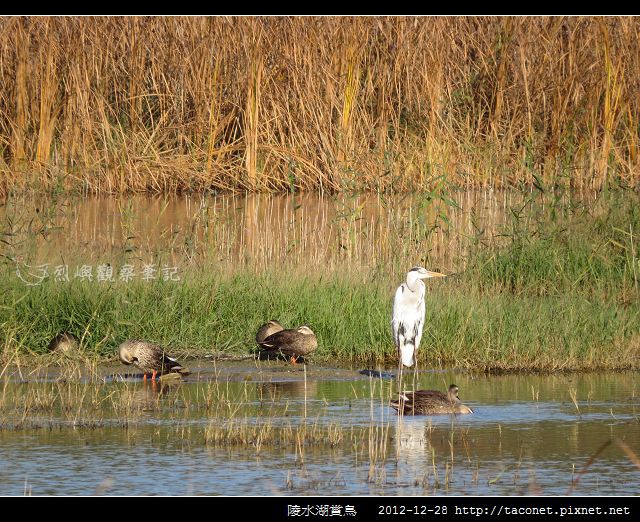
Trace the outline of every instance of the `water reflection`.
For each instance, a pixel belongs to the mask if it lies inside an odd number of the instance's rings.
[[[160,410],[164,404],[163,400],[166,400],[172,393],[175,394],[177,390],[176,385],[168,385],[156,382],[143,382],[142,386],[138,386],[131,388],[126,388],[126,391],[121,395],[121,399],[124,405],[132,410],[149,411],[153,411]]]
[[[395,424],[396,429],[395,436],[397,440],[397,446],[398,456],[403,456],[412,459],[425,457],[425,451],[429,450],[431,446],[431,438],[426,434],[430,427],[428,421],[421,419],[416,422],[407,421],[403,419]]]
[[[125,260],[163,263],[183,268],[207,262],[232,266],[249,265],[255,269],[286,264],[329,268],[346,265],[371,266],[396,262],[404,264],[420,260],[433,267],[453,271],[462,269],[469,249],[474,245],[500,241],[504,225],[514,219],[510,209],[520,207],[529,195],[516,192],[499,192],[488,190],[458,192],[436,195],[368,195],[323,197],[316,194],[225,196],[206,196],[190,195],[166,197],[92,197],[82,198],[66,196],[9,199],[0,208],[0,222],[7,238],[9,256],[23,256],[28,265],[37,266],[43,263],[62,264],[77,260],[116,264]],[[593,199],[592,195],[574,196],[588,202]]]
[[[303,398],[311,399],[316,397],[318,392],[318,381],[305,381],[295,380],[297,381],[277,382],[266,382],[258,385],[257,394],[261,397],[267,397],[272,400],[279,400],[284,397],[299,398]]]
[[[279,366],[210,365],[199,363],[201,376],[169,388],[136,381],[88,383],[7,381],[0,399],[3,421],[0,427],[0,494],[22,494],[26,483],[32,494],[90,494],[100,490],[108,494],[358,494],[409,495],[438,494],[461,495],[566,494],[573,486],[575,494],[636,494],[640,485],[640,407],[626,399],[637,396],[636,373],[575,375],[475,376],[454,371],[419,374],[419,387],[435,389],[450,381],[460,383],[476,412],[470,415],[398,417],[388,404],[395,387],[386,379],[373,380],[355,370],[316,367],[304,381],[304,372],[289,373],[284,381]],[[579,412],[566,390],[575,386]]]

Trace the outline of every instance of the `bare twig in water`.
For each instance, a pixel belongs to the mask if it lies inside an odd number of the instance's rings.
[[[571,486],[564,495],[568,495],[572,494],[582,477],[605,449],[613,443],[620,447],[634,464],[640,469],[640,458],[630,449],[628,445],[618,438],[614,438],[607,441],[593,454],[589,460],[578,473],[576,477],[572,482]]]

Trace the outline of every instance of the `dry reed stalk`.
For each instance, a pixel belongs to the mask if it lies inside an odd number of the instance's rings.
[[[12,156],[14,167],[19,167],[22,162],[26,159],[27,155],[25,139],[25,133],[29,125],[28,117],[30,113],[27,82],[28,70],[28,58],[27,53],[29,46],[29,39],[20,21],[17,21],[15,31],[16,63],[15,86],[15,102],[16,106],[15,121],[13,128],[14,152]]]
[[[261,101],[261,86],[263,66],[263,60],[260,48],[260,42],[262,35],[262,29],[256,24],[251,27],[250,34],[253,40],[248,44],[247,57],[247,67],[248,71],[247,80],[247,90],[246,105],[244,117],[245,147],[245,164],[248,176],[248,185],[252,188],[256,188],[258,181],[257,163],[258,143],[259,116]]]

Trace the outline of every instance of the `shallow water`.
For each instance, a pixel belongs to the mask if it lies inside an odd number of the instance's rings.
[[[192,360],[194,373],[177,386],[164,387],[142,382],[136,375],[114,380],[122,368],[101,368],[98,379],[77,382],[65,381],[56,368],[22,381],[16,373],[3,381],[0,439],[0,494],[135,494],[288,495],[292,494],[417,495],[504,495],[535,494],[634,495],[640,491],[640,400],[637,373],[568,375],[476,376],[452,370],[419,372],[418,387],[444,390],[453,381],[460,387],[460,398],[475,411],[469,416],[398,417],[388,403],[396,382],[392,379],[371,378],[360,373],[361,368],[308,367],[308,371],[279,362],[214,363]],[[316,434],[301,441],[296,435],[303,426]],[[278,428],[293,435],[278,434]]]

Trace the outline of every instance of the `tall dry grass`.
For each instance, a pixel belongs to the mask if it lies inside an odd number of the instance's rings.
[[[639,178],[638,139],[640,104],[640,21],[636,18],[537,17],[345,18],[52,17],[24,18],[0,17],[0,166],[4,191],[39,186],[79,187],[97,192],[200,190],[204,189],[274,191],[297,189],[344,190],[405,190],[427,188],[441,175],[462,186],[497,186],[543,182],[598,189],[613,180],[636,186]]]

